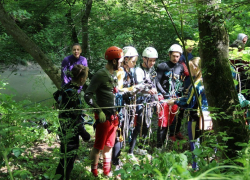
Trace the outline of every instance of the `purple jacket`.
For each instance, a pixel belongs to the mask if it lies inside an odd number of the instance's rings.
[[[61,69],[61,73],[62,85],[60,86],[64,86],[64,85],[69,83],[71,80],[71,78],[68,72],[71,71],[74,66],[74,65],[79,64],[83,65],[84,66],[88,66],[87,61],[87,59],[85,57],[81,56],[80,55],[79,59],[76,58],[72,55],[65,57],[63,61],[62,60]]]

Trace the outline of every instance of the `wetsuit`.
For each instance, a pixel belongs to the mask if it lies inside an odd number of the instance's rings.
[[[138,134],[141,133],[142,137],[143,138],[139,140],[141,141],[139,142],[144,141],[138,146],[141,150],[143,147],[143,145],[147,136],[149,128],[151,124],[152,113],[152,109],[149,105],[147,110],[146,108],[143,115],[143,107],[142,105],[138,105],[136,106],[136,110],[137,118],[135,128],[132,135],[132,139],[130,143],[130,146],[129,153],[133,153],[135,146]],[[154,76],[151,74],[155,75],[156,74],[151,67],[151,69],[144,68],[141,64],[140,67],[135,68],[135,80],[136,84],[141,84],[139,83],[145,82],[151,85],[151,88],[156,88],[154,83]],[[151,95],[146,91],[142,91],[138,93],[137,94],[136,104],[148,103],[153,101],[157,101],[158,99],[157,94],[155,95]],[[141,124],[142,126],[142,133],[141,130]]]
[[[77,150],[79,147],[79,134],[83,139],[84,141],[88,141],[90,138],[90,134],[86,131],[84,126],[82,117],[83,115],[81,110],[73,110],[76,109],[82,109],[82,103],[80,98],[80,94],[77,92],[80,86],[76,86],[71,83],[65,85],[63,89],[61,97],[62,97],[60,108],[60,110],[62,110],[59,114],[59,118],[60,126],[58,130],[58,134],[60,138],[61,141],[60,146],[61,153],[62,153],[67,156],[66,161],[67,165],[65,165],[64,164],[64,158],[61,158],[57,168],[56,170],[56,174],[60,174],[63,176],[59,179],[63,179],[64,175],[64,167],[66,166],[66,179],[68,180],[70,176],[70,174],[73,168],[74,162],[76,158],[76,154],[77,153],[72,150]],[[73,153],[67,153],[70,152],[73,151]]]
[[[184,68],[182,64],[178,63],[172,63],[171,61],[167,61],[162,63],[158,65],[157,70],[157,74],[156,83],[158,91],[159,92],[163,95],[165,99],[171,98],[173,96],[177,96],[181,94],[176,89],[179,84],[177,82],[181,81],[182,76],[186,76],[188,75],[184,70]],[[170,136],[174,136],[175,134],[179,133],[181,125],[181,121],[183,117],[183,113],[181,113],[176,124],[176,115],[173,122],[170,126]],[[158,143],[158,147],[159,147],[161,143],[165,138],[166,131],[167,127],[161,127],[163,128],[158,127],[157,133]],[[171,78],[171,81],[168,80]]]
[[[164,62],[158,65],[157,69],[157,73],[156,84],[158,92],[159,92],[163,95],[165,99],[170,97],[172,95],[178,95],[177,92],[172,93],[174,94],[169,94],[172,92],[168,92],[175,90],[177,84],[177,80],[180,80],[182,75],[184,75],[184,68],[181,64],[177,63],[175,64],[170,61],[166,61],[168,62]],[[169,83],[169,78],[172,78],[170,84]]]

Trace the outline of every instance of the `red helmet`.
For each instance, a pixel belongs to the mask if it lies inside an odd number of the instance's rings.
[[[121,59],[119,58],[123,57],[123,52],[121,48],[115,46],[111,46],[113,47],[109,47],[106,51],[105,54],[105,58],[106,60]]]

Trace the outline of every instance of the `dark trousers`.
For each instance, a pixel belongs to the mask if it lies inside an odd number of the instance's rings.
[[[188,135],[190,143],[190,149],[192,152],[195,148],[195,142],[192,141],[200,137],[201,133],[200,129],[199,128],[199,122],[200,118],[197,113],[197,111],[190,111],[190,118],[188,122]],[[197,165],[195,161],[193,161],[192,166],[193,169],[196,169]],[[196,125],[194,131],[192,130],[192,123],[193,123],[196,122]],[[194,154],[193,156],[193,160],[195,158]],[[194,132],[194,135],[193,133]]]
[[[60,138],[61,140],[61,145],[60,149],[62,154],[63,154],[63,158],[60,158],[60,160],[58,166],[56,170],[56,174],[60,174],[61,176],[62,177],[58,180],[63,180],[65,175],[66,180],[69,180],[70,174],[73,168],[74,164],[74,162],[77,156],[75,151],[73,150],[77,150],[79,147],[79,135],[77,135],[72,137],[66,141],[70,141],[66,144],[66,151],[65,148],[65,144],[62,142],[64,141],[61,136]],[[64,170],[66,167],[66,174],[64,174]],[[64,161],[66,160],[66,166],[64,162]]]
[[[126,122],[125,121],[126,117],[124,117],[125,112],[123,111],[126,109],[121,109],[119,113],[123,115],[120,115],[120,122],[119,126],[121,129],[121,131],[117,130],[117,135],[115,140],[115,144],[112,151],[112,164],[115,165],[120,165],[120,161],[119,157],[121,154],[121,150],[123,146],[123,143],[125,142],[120,142],[119,139],[119,137],[123,135],[123,133],[124,129],[128,128],[129,130],[130,122],[133,121],[134,121],[134,115],[133,117],[134,113],[133,110],[129,111],[130,115],[129,118],[130,116],[129,122],[124,123]],[[124,124],[127,124],[128,127],[124,127]]]
[[[121,130],[117,130],[117,135],[116,137],[114,146],[112,152],[112,164],[115,165],[119,165],[120,163],[119,157],[121,153],[121,150],[123,146],[123,142],[120,142],[119,139],[120,135],[122,136],[123,129],[124,121],[120,121],[119,128],[120,126]]]
[[[172,123],[169,128],[170,130],[170,136],[173,136],[180,132],[180,131],[182,120],[184,116],[184,109],[180,109],[179,112],[179,114],[175,116],[175,117]]]
[[[149,124],[147,124],[145,120],[146,118],[146,114],[145,114],[143,119],[142,118],[143,114],[143,110],[142,106],[138,106],[137,109],[137,115],[138,113],[135,129],[133,130],[132,139],[130,143],[130,146],[129,153],[133,153],[133,151],[135,147],[136,142],[138,134],[140,134],[141,130],[141,123],[142,125],[142,135],[142,139],[140,139],[140,145],[138,146],[140,149],[144,147],[143,146],[142,144],[144,143],[148,133],[149,129]],[[143,125],[142,123],[142,119],[143,121]],[[148,118],[150,118],[149,116]]]
[[[164,141],[166,140],[167,130],[168,132],[168,127],[158,127],[157,132],[157,148],[162,148],[163,144],[164,146]]]
[[[65,120],[61,120],[60,123],[62,128],[62,132],[60,132],[60,129],[58,130],[61,143],[61,145],[60,149],[63,156],[60,160],[58,166],[56,170],[56,174],[58,174],[62,175],[60,179],[61,180],[63,180],[65,174],[65,176],[66,180],[69,180],[70,174],[73,168],[75,159],[76,159],[77,155],[76,156],[76,151],[79,147],[79,135],[82,137],[83,141],[87,141],[90,139],[90,135],[86,130],[84,124],[79,121],[76,123],[74,127],[65,127]],[[64,172],[65,167],[66,169],[66,175]],[[64,163],[66,159],[66,164],[64,164]]]
[[[117,139],[119,138],[116,138],[115,144],[113,148],[112,155],[112,164],[114,165],[118,165],[120,164],[120,160],[119,157],[121,153],[121,150],[123,146],[123,142],[121,142]]]

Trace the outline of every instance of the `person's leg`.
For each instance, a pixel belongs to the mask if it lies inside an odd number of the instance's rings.
[[[111,169],[111,159],[112,151],[112,147],[109,147],[105,145],[103,151],[103,171],[104,175],[108,175]]]
[[[169,136],[172,137],[174,137],[176,130],[176,126],[177,122],[176,117],[175,115],[173,122],[172,123],[169,127],[170,132]]]
[[[141,136],[142,135],[140,138],[139,142],[140,142],[138,146],[138,148],[143,149],[144,144],[146,143],[146,139],[148,134],[149,129],[149,125],[147,125],[145,121],[145,117],[144,115],[143,125],[141,130],[142,130]]]
[[[182,120],[184,116],[184,109],[180,109],[179,112],[178,116],[177,116],[176,131],[175,132],[176,138],[180,140],[184,139],[184,138],[180,131]]]
[[[98,175],[97,167],[98,167],[99,158],[100,150],[95,148],[96,147],[93,147],[90,154],[90,159],[92,162],[91,167],[91,171],[96,178]]]
[[[135,129],[133,130],[132,139],[130,143],[130,147],[129,152],[130,154],[134,154],[133,153],[135,146],[138,134],[140,133],[142,118],[142,114],[143,110],[141,107],[141,109],[137,111],[137,119]]]
[[[116,139],[115,145],[114,145],[112,153],[112,164],[114,165],[118,165],[120,164],[119,155],[120,157],[123,142],[121,142]]]
[[[60,174],[62,175],[60,179],[63,179],[64,177],[67,179],[69,179],[71,171],[72,171],[76,157],[76,151],[79,147],[79,135],[76,133],[72,133],[72,131],[70,131],[69,127],[65,128],[58,128],[58,133],[60,140],[60,149],[62,156],[60,159],[58,166],[56,170],[56,174]],[[64,125],[65,120],[64,119],[60,119],[60,122],[61,126],[59,127],[65,127]]]
[[[197,139],[198,136],[196,135],[199,135],[199,130],[197,128],[197,124],[199,127],[199,121],[200,117],[198,115],[196,111],[190,111],[190,121],[188,123],[188,129],[189,139],[194,142],[190,142],[191,150],[192,152],[195,148],[195,144],[194,140]],[[193,161],[192,166],[193,169],[196,169],[197,167],[197,163],[194,161]],[[193,156],[193,159],[195,158],[194,154]]]
[[[112,164],[115,165],[119,165],[120,159],[119,161],[119,156],[120,156],[123,143],[123,141],[122,143],[119,139],[120,136],[122,136],[123,128],[123,122],[121,123],[120,124],[121,129],[119,130],[117,130],[117,135],[115,139],[115,143],[112,151]]]
[[[79,145],[79,139],[78,135],[73,137],[69,140],[70,142],[66,145],[62,143],[60,148],[61,152],[63,155],[62,159],[61,157],[58,166],[56,170],[56,174],[60,174],[62,175],[60,179],[61,180],[63,180],[65,175],[66,180],[69,180],[70,174],[73,168],[75,159],[76,159],[76,150],[78,149]]]
[[[96,123],[96,128],[95,141],[94,146],[90,154],[90,160],[92,160],[91,169],[91,171],[96,178],[98,175],[97,166],[98,166],[100,150],[102,150],[104,148],[106,139],[107,139],[109,127],[110,127],[110,123],[107,119],[107,121],[103,123]]]
[[[70,174],[73,168],[75,159],[76,159],[76,155],[72,155],[72,157],[70,157],[66,158],[66,166],[67,164],[66,171],[66,180],[69,180]],[[64,166],[65,168],[64,158],[61,158],[57,168],[56,170],[56,174],[60,174],[62,175],[60,179],[58,180],[63,180],[64,178]]]
[[[159,127],[158,126],[157,133],[157,148],[162,148],[163,145],[166,138],[167,128],[168,127],[161,127],[163,128]]]

